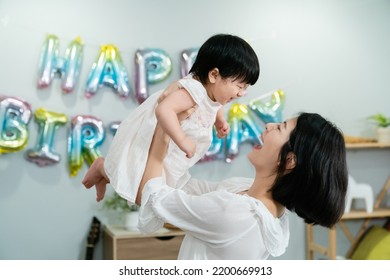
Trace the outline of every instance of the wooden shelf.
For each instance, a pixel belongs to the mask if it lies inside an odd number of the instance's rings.
[[[390,143],[385,143],[371,142],[369,143],[354,143],[348,144],[347,142],[346,147],[348,149],[360,149],[377,148],[390,148]]]
[[[377,208],[379,209],[374,209],[373,212],[369,213],[363,210],[359,211],[352,211],[348,213],[344,214],[341,220],[357,219],[374,218],[385,218],[390,216],[390,208]]]

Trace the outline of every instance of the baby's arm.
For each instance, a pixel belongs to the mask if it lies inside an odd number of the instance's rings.
[[[178,146],[182,151],[186,153],[187,157],[190,158],[194,155],[196,147],[194,141],[185,134],[181,128],[179,120],[177,115],[183,112],[187,111],[196,105],[195,101],[185,89],[179,89],[174,91],[167,96],[157,105],[156,110],[156,115],[158,122],[162,128],[165,132]]]
[[[225,116],[223,107],[221,107],[218,111],[216,116],[215,127],[219,138],[222,138],[228,135],[230,131],[230,127],[229,124],[226,119]]]

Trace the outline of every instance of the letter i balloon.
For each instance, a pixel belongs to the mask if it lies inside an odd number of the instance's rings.
[[[56,153],[53,146],[54,144],[54,140],[55,132],[59,126],[65,125],[67,121],[67,116],[61,113],[51,112],[43,108],[39,108],[34,112],[35,121],[39,127],[39,131],[38,140],[36,146],[32,149],[28,150],[25,155],[26,159],[31,162],[35,163],[41,167],[52,165],[58,163],[62,157],[57,153]]]
[[[68,140],[68,154],[69,168],[71,177],[76,176],[78,172],[82,167],[84,159],[87,163],[90,166],[94,160],[101,156],[99,148],[103,142],[105,137],[105,133],[102,121],[92,116],[86,116],[78,115],[73,117],[71,121],[71,129],[70,134]]]

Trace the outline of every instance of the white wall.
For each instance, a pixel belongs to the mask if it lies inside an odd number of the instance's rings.
[[[187,48],[200,46],[208,37],[216,33],[232,33],[247,39],[252,45],[260,58],[261,74],[259,81],[241,101],[246,102],[255,97],[278,88],[283,89],[287,97],[283,116],[287,118],[300,111],[317,112],[331,119],[348,135],[374,137],[374,129],[365,122],[366,116],[380,112],[389,114],[390,16],[390,2],[383,0],[305,1],[213,0],[182,1],[176,0],[123,0],[45,1],[1,0],[0,5],[0,95],[22,98],[31,104],[33,111],[41,107],[65,114],[69,117],[79,114],[88,114],[101,118],[105,124],[122,119],[138,105],[131,99],[123,101],[109,89],[101,89],[95,97],[86,100],[83,92],[89,71],[103,44],[115,44],[119,49],[133,85],[133,56],[137,48],[152,47],[165,49],[173,60],[173,72],[168,80],[151,87],[151,93],[180,77],[179,53]],[[86,164],[76,177],[70,178],[67,167],[67,140],[70,123],[58,129],[55,140],[55,150],[62,155],[61,163],[44,169],[24,160],[24,151],[0,156],[0,259],[82,259],[92,215],[97,215],[104,223],[109,220],[94,199],[96,193],[84,189],[81,181],[87,169]],[[48,89],[38,90],[36,86],[38,65],[42,44],[48,33],[58,35],[62,53],[73,39],[80,36],[85,45],[80,83],[74,93],[62,95],[58,78]],[[378,192],[389,173],[390,153],[386,151],[347,152],[350,172],[357,180],[371,183]],[[239,157],[230,164],[216,161],[199,164],[192,169],[193,176],[217,181],[228,176],[252,176],[253,172],[246,159],[250,144],[242,145]],[[291,215],[291,241],[287,252],[281,259],[305,259],[305,236],[304,225],[300,219]],[[30,138],[27,148],[35,147],[38,129],[33,119],[29,125]],[[348,249],[348,242],[340,238],[339,247],[341,255]],[[101,149],[104,155],[113,137],[109,134]],[[101,259],[101,241],[96,256]],[[319,237],[327,241],[323,231]]]

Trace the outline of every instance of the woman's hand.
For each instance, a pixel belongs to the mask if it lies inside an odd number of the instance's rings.
[[[183,89],[183,88],[179,82],[178,84],[177,80],[169,85],[168,86],[161,94],[157,102],[160,103],[170,94],[176,91]],[[177,114],[179,121],[184,121],[182,120],[186,119],[196,110],[197,106],[196,104],[195,106],[187,110],[188,111],[181,112]]]

